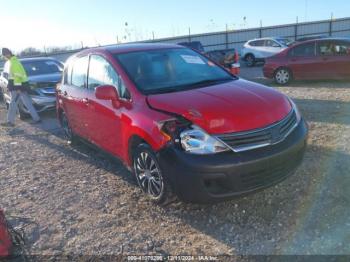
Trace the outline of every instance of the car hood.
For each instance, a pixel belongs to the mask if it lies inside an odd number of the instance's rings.
[[[287,97],[273,89],[262,85],[239,79],[227,83],[196,89],[172,93],[152,95],[147,97],[148,103],[152,108],[180,115],[191,121],[211,134],[219,134],[246,131],[255,129],[265,127],[281,120],[289,113],[292,107]]]
[[[45,74],[41,75],[31,76],[28,77],[28,81],[33,85],[39,87],[41,87],[45,85],[51,86],[55,86],[61,79],[62,75],[61,73],[56,73],[54,74]]]

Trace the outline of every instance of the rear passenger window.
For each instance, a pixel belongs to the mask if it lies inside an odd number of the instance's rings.
[[[289,54],[292,56],[298,57],[313,56],[315,55],[315,43],[309,43],[305,44],[299,45],[292,49]]]
[[[71,84],[77,87],[81,87],[82,88],[86,87],[87,70],[88,62],[88,57],[86,56],[84,57],[78,58],[73,64],[71,80]]]
[[[263,40],[255,40],[257,41],[253,41],[248,44],[251,46],[264,46],[264,42],[266,41]]]
[[[317,47],[318,53],[319,55],[324,56],[344,55],[349,55],[350,53],[350,42],[342,41],[323,41],[318,43],[318,49]]]

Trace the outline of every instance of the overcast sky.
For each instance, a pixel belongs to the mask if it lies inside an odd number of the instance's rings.
[[[291,23],[295,22],[297,15],[300,22],[316,20],[329,19],[333,11],[334,18],[338,18],[350,16],[350,0],[286,0],[282,1],[272,0],[221,0],[217,1],[211,0],[177,0],[173,1],[151,0],[140,1],[134,0],[58,0],[43,1],[39,0],[0,0],[0,26],[1,30],[0,47],[6,46],[17,51],[29,46],[42,49],[49,46],[60,46],[69,45],[74,47],[85,46],[92,46],[115,43],[119,41],[130,41],[151,39],[154,33],[156,38],[168,37],[188,34],[188,26],[193,34],[199,33],[225,30],[226,23],[230,29],[250,28],[259,26],[261,19],[264,25],[271,25]]]

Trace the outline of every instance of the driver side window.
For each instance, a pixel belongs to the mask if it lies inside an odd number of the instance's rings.
[[[130,94],[126,88],[124,83],[119,75],[108,61],[102,57],[98,55],[91,55],[90,60],[88,76],[88,89],[95,90],[98,86],[107,85],[112,85],[117,89],[119,97],[126,99],[130,99]]]

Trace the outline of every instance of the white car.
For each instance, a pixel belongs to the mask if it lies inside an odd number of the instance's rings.
[[[286,48],[293,43],[290,39],[281,37],[272,37],[270,38],[262,38],[258,39],[250,40],[244,44],[241,55],[242,58],[246,63],[248,67],[254,66],[256,62],[264,62],[265,58],[270,57],[280,52]]]

